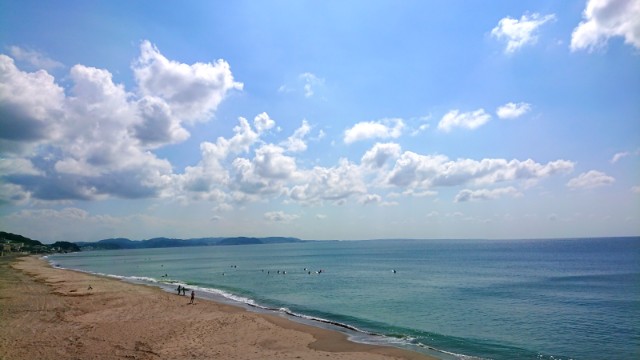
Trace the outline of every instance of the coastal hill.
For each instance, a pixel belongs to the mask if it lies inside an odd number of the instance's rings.
[[[5,253],[17,252],[24,253],[41,253],[64,252],[72,252],[84,250],[100,250],[131,249],[186,247],[203,246],[240,245],[265,244],[290,243],[304,242],[300,239],[291,237],[264,237],[260,238],[250,237],[214,237],[183,239],[167,238],[161,237],[144,240],[132,240],[125,238],[113,238],[101,240],[94,242],[73,242],[59,241],[52,244],[44,244],[39,241],[15,234],[0,231],[0,249]]]
[[[74,243],[63,241],[59,241],[52,244],[43,244],[39,241],[28,238],[21,235],[0,231],[0,250],[2,254],[19,253],[29,253],[36,254],[60,252],[69,252],[80,251],[80,247]]]
[[[159,237],[145,240],[140,240],[136,241],[125,238],[116,238],[106,239],[95,242],[75,242],[83,250],[114,249],[132,249],[155,248],[183,247],[202,246],[239,245],[264,244],[287,243],[304,242],[301,239],[289,237],[266,237],[262,238],[248,237],[214,237],[202,238],[180,239]]]

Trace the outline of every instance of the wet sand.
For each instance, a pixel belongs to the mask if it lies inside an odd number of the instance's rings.
[[[351,342],[342,333],[297,323],[275,315],[253,313],[237,307],[200,299],[193,305],[189,305],[189,296],[182,297],[151,286],[138,285],[73,271],[53,268],[44,260],[32,256],[18,258],[0,257],[0,360],[38,359],[282,359],[421,360],[434,359],[425,355],[390,347],[368,345]]]

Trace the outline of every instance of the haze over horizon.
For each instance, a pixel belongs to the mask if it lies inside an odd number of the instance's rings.
[[[458,238],[543,238],[640,236],[640,0],[495,1],[490,3],[461,1],[261,1],[120,2],[116,1],[44,3],[31,1],[0,2],[0,229],[44,241],[94,241],[107,238],[290,237],[305,239]]]

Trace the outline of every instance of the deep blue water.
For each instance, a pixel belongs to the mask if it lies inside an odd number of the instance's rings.
[[[361,330],[350,334],[360,341],[386,342],[419,350],[429,347],[448,353],[491,359],[640,359],[640,238],[587,239],[487,241],[483,240],[428,240],[333,241],[287,244],[100,251],[51,256],[50,261],[64,267],[140,280],[172,288],[182,283],[197,290],[199,296],[221,295],[243,302],[346,325]],[[383,335],[370,337],[366,333]]]

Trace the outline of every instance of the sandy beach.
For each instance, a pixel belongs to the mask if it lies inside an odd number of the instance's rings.
[[[294,322],[282,317],[255,313],[236,307],[196,298],[195,305],[189,305],[189,296],[183,297],[153,287],[133,284],[78,272],[53,268],[44,260],[32,256],[17,258],[0,257],[0,360],[36,359],[253,359],[350,359],[354,360],[433,359],[425,355],[395,348],[360,344],[348,341],[344,334]]]

